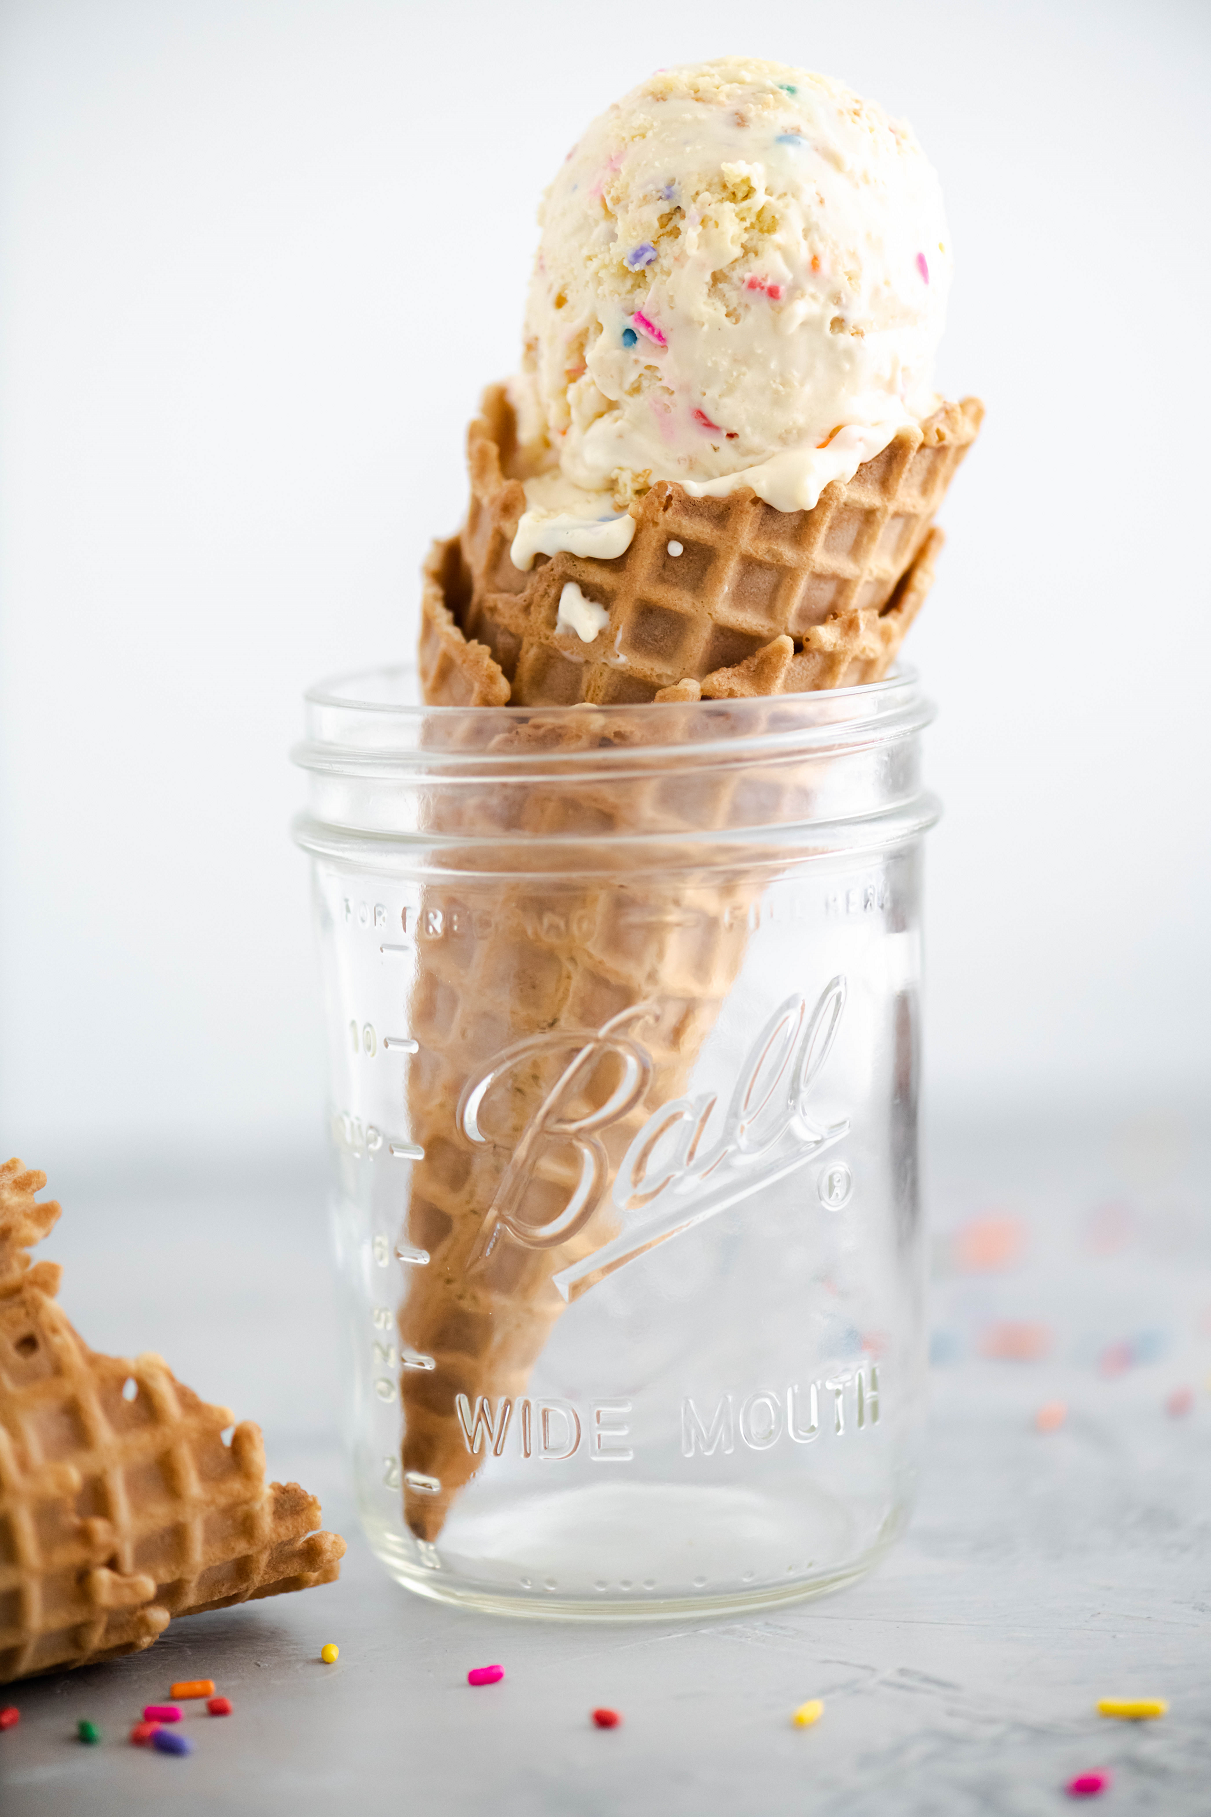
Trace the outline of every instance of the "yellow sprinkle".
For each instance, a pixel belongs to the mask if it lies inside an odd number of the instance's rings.
[[[1097,1707],[1099,1714],[1106,1717],[1134,1721],[1154,1719],[1164,1716],[1168,1710],[1168,1702],[1164,1699],[1150,1699],[1128,1700],[1108,1698],[1099,1700]]]
[[[824,1706],[822,1700],[816,1699],[804,1703],[795,1711],[792,1717],[793,1725],[799,1727],[810,1727],[818,1721],[823,1713]]]
[[[322,1647],[320,1656],[322,1661],[327,1664],[332,1664],[336,1662],[339,1656],[339,1647],[331,1642]]]

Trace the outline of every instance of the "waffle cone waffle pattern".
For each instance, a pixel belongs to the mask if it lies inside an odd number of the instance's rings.
[[[509,686],[509,703],[526,706],[647,702],[675,687],[679,698],[708,697],[801,691],[875,681],[887,672],[927,592],[942,535],[931,524],[955,470],[978,433],[984,409],[977,399],[942,406],[924,424],[905,428],[849,482],[828,485],[813,511],[783,513],[763,503],[747,488],[728,497],[693,499],[677,484],[659,482],[641,500],[633,542],[622,557],[609,561],[561,553],[524,573],[513,566],[509,551],[526,501],[521,479],[508,477],[516,455],[514,415],[502,388],[490,388],[467,436],[471,496],[456,572],[447,571],[447,602],[464,636],[482,645]],[[609,613],[609,623],[590,644],[556,627],[560,596],[569,581]]]
[[[413,1165],[405,1242],[428,1262],[412,1267],[400,1314],[405,1519],[418,1539],[436,1540],[459,1490],[503,1444],[518,1401],[564,1303],[551,1277],[617,1234],[606,1204],[565,1241],[535,1248],[506,1235],[484,1256],[485,1234],[510,1191],[509,1160],[556,1095],[566,1117],[587,1113],[616,1087],[618,1058],[591,1059],[593,1040],[606,1024],[632,1030],[653,1060],[644,1092],[624,1119],[602,1132],[609,1177],[651,1111],[685,1094],[693,1066],[744,960],[752,883],[649,870],[601,875],[554,891],[549,880],[514,876],[425,898],[467,929],[464,939],[419,946],[409,1025],[420,1046],[407,1085],[411,1139],[424,1153]],[[696,502],[676,486],[658,485],[644,499],[631,549],[611,563],[560,554],[525,575],[512,566],[509,549],[525,501],[521,483],[505,476],[513,451],[513,415],[502,390],[490,390],[468,436],[472,499],[462,536],[434,545],[425,566],[419,667],[427,705],[539,707],[737,699],[854,684],[884,675],[929,588],[941,537],[931,518],[983,415],[978,402],[946,407],[922,429],[904,433],[847,486],[829,486],[814,513],[778,514],[749,494]],[[497,832],[517,832],[520,867],[529,841],[554,833],[594,838],[730,825],[737,787],[765,786],[764,823],[793,818],[792,783],[744,781],[726,767],[694,775],[673,807],[654,792],[560,780],[528,790],[520,819],[502,799]],[[495,735],[492,749],[556,755],[653,738],[643,713],[603,716],[583,708],[569,723],[519,715],[515,731]],[[576,1184],[568,1144],[549,1143],[514,1214],[535,1233],[554,1230]],[[491,1143],[473,1147],[459,1127],[459,1104],[488,1062],[527,1043],[495,1100]],[[610,625],[591,645],[554,630],[560,592],[569,579],[610,611]],[[488,1402],[494,1432],[477,1431],[474,1451],[454,1408],[460,1395],[469,1409]],[[559,1094],[561,1077],[578,1053],[589,1055],[574,1093]],[[433,830],[458,833],[455,809],[438,806]]]
[[[233,1421],[229,1410],[205,1404],[152,1353],[128,1361],[91,1352],[55,1302],[61,1269],[49,1261],[31,1265],[27,1249],[45,1236],[60,1214],[57,1203],[36,1201],[46,1176],[13,1159],[0,1168],[0,1683],[53,1668],[73,1667],[144,1649],[177,1617],[335,1580],[346,1545],[338,1536],[318,1531],[320,1504],[297,1485],[265,1484],[261,1430],[250,1421],[236,1425],[229,1444],[220,1435]]]
[[[624,1066],[617,1047],[593,1045],[607,1024],[641,1041],[651,1068],[629,1111],[600,1133],[608,1178],[653,1107],[678,1097],[736,973],[746,945],[743,886],[698,881],[681,870],[672,882],[604,874],[558,888],[541,875],[486,878],[478,887],[458,860],[459,890],[428,893],[426,901],[443,915],[446,934],[430,946],[420,941],[408,1024],[419,1045],[408,1081],[409,1135],[424,1157],[413,1163],[405,1241],[429,1261],[413,1268],[400,1312],[406,1520],[418,1538],[436,1539],[456,1493],[486,1460],[488,1448],[471,1449],[455,1411],[456,1396],[490,1401],[498,1427],[504,1402],[514,1411],[555,1319],[566,1306],[551,1277],[617,1234],[605,1205],[563,1241],[536,1248],[505,1234],[483,1255],[495,1208],[508,1199],[510,1162],[543,1106],[556,1103],[562,1120],[593,1114],[617,1089]],[[661,825],[661,804],[645,795],[645,783],[608,787],[552,776],[549,785],[528,785],[512,861],[519,871],[543,833],[643,831]],[[560,757],[635,738],[639,728],[585,711],[573,728],[553,728],[519,714],[516,728],[493,739],[494,753]],[[542,1145],[513,1216],[541,1239],[573,1197],[581,1164],[567,1141]],[[460,1099],[488,1062],[511,1054],[506,1076],[484,1101],[482,1125],[490,1141],[474,1147],[458,1127]],[[694,778],[697,799],[721,807],[728,787]],[[449,689],[457,697],[477,686],[469,671]],[[578,1078],[566,1078],[578,1055],[585,1056]],[[447,811],[442,830],[464,831]]]

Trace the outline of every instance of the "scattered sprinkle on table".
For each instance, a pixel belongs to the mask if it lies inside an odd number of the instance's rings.
[[[141,1721],[132,1727],[129,1738],[133,1745],[144,1746],[148,1744],[160,1725],[153,1722]]]
[[[143,1715],[144,1721],[162,1723],[178,1723],[181,1719],[181,1710],[173,1704],[158,1705],[154,1703],[144,1707]]]
[[[1069,1796],[1075,1798],[1091,1797],[1099,1795],[1108,1788],[1111,1778],[1110,1770],[1099,1770],[1080,1774],[1069,1781],[1065,1789]]]
[[[210,1698],[207,1704],[208,1713],[213,1716],[226,1716],[231,1714],[233,1709],[231,1701],[222,1695]]]
[[[475,1686],[495,1683],[502,1679],[504,1675],[503,1667],[498,1664],[495,1664],[469,1670],[467,1674],[467,1681],[469,1685]]]
[[[101,1742],[101,1734],[96,1724],[89,1720],[85,1719],[78,1722],[78,1737],[81,1742],[90,1745],[95,1745]]]
[[[1165,1403],[1166,1412],[1170,1417],[1177,1418],[1186,1416],[1193,1410],[1194,1402],[1194,1396],[1192,1390],[1188,1387],[1180,1387],[1171,1393]]]
[[[795,1710],[792,1717],[792,1725],[798,1727],[809,1727],[815,1724],[822,1716],[824,1707],[822,1700],[816,1699],[804,1703]]]
[[[171,1686],[170,1693],[173,1700],[211,1697],[215,1689],[214,1681],[210,1679],[199,1679],[197,1680],[176,1682]]]
[[[1006,1320],[995,1322],[985,1328],[980,1340],[980,1354],[988,1359],[1027,1362],[1040,1360],[1052,1346],[1052,1332],[1046,1324],[1033,1321]]]
[[[324,1664],[335,1664],[339,1656],[339,1647],[333,1643],[327,1643],[321,1649],[320,1658]]]
[[[1136,1721],[1156,1719],[1166,1714],[1169,1706],[1166,1699],[1125,1699],[1106,1698],[1099,1700],[1097,1708],[1100,1715],[1121,1720]]]
[[[1065,1402],[1057,1400],[1044,1403],[1038,1410],[1035,1417],[1036,1428],[1043,1433],[1049,1433],[1058,1430],[1065,1422],[1067,1415],[1067,1408]]]
[[[193,1743],[185,1734],[167,1728],[157,1727],[151,1738],[151,1745],[160,1752],[181,1756],[189,1755],[193,1750]]]
[[[20,1712],[16,1706],[8,1706],[0,1710],[0,1732],[16,1725],[20,1719]]]
[[[602,1707],[592,1710],[592,1721],[598,1728],[611,1729],[621,1726],[622,1718],[620,1713],[612,1709]]]

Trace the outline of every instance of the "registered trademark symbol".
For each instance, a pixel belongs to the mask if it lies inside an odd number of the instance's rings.
[[[851,1171],[845,1163],[838,1162],[822,1170],[818,1178],[818,1195],[822,1204],[831,1209],[840,1209],[848,1203],[853,1191],[853,1181]]]

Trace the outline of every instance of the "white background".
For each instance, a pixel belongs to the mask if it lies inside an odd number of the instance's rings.
[[[322,1078],[304,863],[286,834],[303,782],[286,764],[309,681],[411,651],[422,549],[462,515],[462,431],[482,385],[513,367],[539,192],[586,121],[655,66],[738,50],[828,70],[911,120],[942,175],[959,265],[939,383],[987,399],[987,427],[944,509],[950,537],[940,580],[908,648],[941,708],[929,770],[948,812],[930,847],[928,1065],[933,1104],[958,1114],[1062,1106],[1193,1107],[1211,1084],[1208,466],[1211,14],[1199,0],[1080,5],[1068,0],[666,2],[658,7],[341,0],[7,0],[0,12],[0,472],[0,1148],[51,1167],[59,1154],[186,1146],[311,1145],[320,1129]]]

